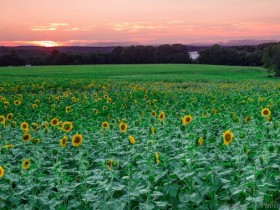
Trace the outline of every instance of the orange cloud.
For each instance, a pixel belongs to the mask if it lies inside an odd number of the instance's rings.
[[[61,27],[67,26],[70,24],[66,23],[50,23],[49,25],[45,26],[35,26],[31,27],[31,30],[34,31],[54,31]]]
[[[167,27],[163,26],[165,25],[152,23],[142,22],[124,22],[120,23],[110,24],[113,26],[113,30],[117,31],[121,31],[136,32],[143,30],[148,30],[163,29]]]

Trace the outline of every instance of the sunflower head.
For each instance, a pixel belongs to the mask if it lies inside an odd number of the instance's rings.
[[[69,121],[65,122],[62,124],[62,130],[65,132],[69,132],[73,129],[73,125],[72,122],[67,122]]]
[[[181,120],[182,124],[185,125],[186,125],[192,122],[192,116],[191,115],[187,115],[181,118]]]
[[[11,113],[10,112],[7,116],[8,121],[9,120],[12,120],[13,118],[13,114]]]
[[[120,131],[122,132],[126,132],[128,127],[126,123],[120,123],[119,126]]]
[[[155,132],[155,128],[153,127],[150,128],[150,132],[153,136]]]
[[[1,115],[0,118],[0,122],[1,124],[5,124],[5,117]]]
[[[60,139],[59,143],[61,147],[65,147],[67,144],[68,137],[66,136],[65,136],[61,139]]]
[[[251,119],[250,115],[249,117],[248,115],[245,119],[245,122],[249,122]]]
[[[152,111],[151,115],[153,116],[151,117],[155,117],[156,115],[156,111]]]
[[[22,161],[22,165],[21,165],[23,170],[28,170],[30,167],[31,163],[29,159],[25,159]]]
[[[57,118],[53,118],[50,123],[52,126],[57,126],[59,124],[59,120]]]
[[[25,133],[22,138],[22,139],[24,142],[28,142],[31,138],[31,135],[27,133]]]
[[[40,142],[40,139],[39,138],[35,138],[30,141],[34,144],[36,144]]]
[[[131,144],[135,144],[135,138],[132,136],[127,137],[129,138],[130,145]]]
[[[197,141],[198,144],[201,145],[203,144],[203,138],[201,136]]]
[[[109,123],[107,122],[102,122],[102,127],[105,128],[109,128]]]
[[[271,112],[269,108],[263,108],[261,111],[261,115],[265,117],[269,117],[271,114]]]
[[[40,126],[36,123],[32,123],[32,129],[35,131],[37,131],[39,127]]]
[[[66,113],[68,113],[73,109],[69,106],[67,106],[65,109]]]
[[[20,126],[23,131],[28,131],[28,123],[26,122],[21,123],[21,126]]]
[[[160,162],[159,157],[159,156],[158,152],[155,152],[154,155],[154,159],[156,164],[158,164]]]
[[[98,110],[96,108],[94,111],[95,114],[98,114]]]
[[[159,120],[162,121],[164,120],[165,116],[164,112],[160,112],[160,113],[158,117]]]
[[[223,135],[224,144],[227,145],[229,145],[232,141],[234,136],[232,132],[229,130],[228,130],[224,132]]]
[[[2,178],[4,176],[5,172],[4,168],[1,166],[0,167],[0,178]]]
[[[21,103],[21,101],[19,100],[15,100],[14,103],[15,106],[19,106]]]
[[[71,98],[72,102],[76,102],[77,101],[76,97],[73,97]]]
[[[83,139],[82,135],[78,134],[75,134],[72,138],[72,145],[75,147],[79,147],[82,143],[82,137]]]
[[[106,160],[105,164],[107,169],[107,170],[111,170],[113,165],[113,161],[111,160]]]
[[[6,108],[11,104],[7,101],[4,102],[4,107]]]

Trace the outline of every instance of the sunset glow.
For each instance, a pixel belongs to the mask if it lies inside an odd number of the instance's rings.
[[[0,45],[8,46],[23,45],[36,45],[49,47],[65,45],[90,46],[105,44],[123,43],[144,44],[181,43],[209,43],[226,42],[230,40],[242,40],[246,39],[255,40],[280,40],[280,15],[279,11],[280,5],[280,0],[250,0],[246,1],[242,0],[176,0],[172,1],[168,0],[143,0],[139,1],[135,0],[108,0],[104,1],[88,0],[63,0],[59,1],[53,0],[46,1],[28,0],[24,1],[20,0],[1,0],[0,17]]]

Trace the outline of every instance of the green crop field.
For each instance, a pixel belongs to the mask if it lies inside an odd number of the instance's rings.
[[[97,79],[132,80],[169,81],[210,80],[255,80],[272,80],[267,78],[267,72],[262,68],[251,67],[229,66],[201,65],[194,65],[166,64],[164,65],[156,64],[154,65],[93,65],[71,66],[65,66],[23,67],[8,67],[0,68],[0,77],[4,80],[9,81],[27,79],[56,79],[60,78],[79,79]]]
[[[278,209],[280,200],[280,81],[269,77],[263,68],[198,65],[101,65],[94,66],[0,67],[0,209],[197,209]]]

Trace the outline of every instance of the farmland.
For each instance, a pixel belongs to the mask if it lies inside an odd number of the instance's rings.
[[[280,160],[279,156],[280,140],[280,100],[279,96],[280,84],[278,80],[267,77],[267,73],[261,68],[200,65],[124,65],[86,66],[12,67],[0,68],[1,85],[0,90],[0,209],[7,209],[181,209],[261,209],[267,207],[278,208],[280,199]]]

